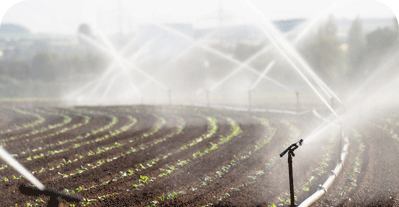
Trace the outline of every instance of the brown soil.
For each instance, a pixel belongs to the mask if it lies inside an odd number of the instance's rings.
[[[280,159],[279,154],[288,146],[309,134],[321,121],[309,113],[299,116],[268,113],[237,112],[228,110],[175,106],[157,106],[75,107],[82,111],[79,115],[76,110],[58,107],[42,106],[27,107],[21,104],[20,109],[32,112],[39,108],[46,121],[33,127],[1,135],[1,140],[18,133],[29,133],[34,130],[63,122],[63,117],[56,114],[65,114],[72,118],[70,123],[22,139],[6,142],[5,149],[14,154],[19,154],[16,158],[32,172],[48,189],[78,194],[87,199],[80,205],[105,206],[203,206],[207,205],[222,206],[252,206],[287,205],[289,196],[287,155]],[[399,175],[397,169],[399,165],[399,144],[388,131],[377,127],[385,122],[381,121],[355,128],[360,132],[361,137],[357,137],[352,129],[348,129],[350,144],[347,158],[341,173],[327,193],[313,205],[320,206],[399,206]],[[337,140],[338,134],[332,133],[327,138],[306,143],[295,152],[294,163],[294,182],[298,204],[317,190],[318,186],[326,180],[337,161],[339,146]],[[27,196],[19,192],[18,187],[21,183],[30,184],[25,178],[18,179],[19,174],[9,167],[0,170],[2,190],[0,206],[22,206],[31,205],[47,206],[48,198],[44,196]],[[0,112],[6,115],[0,120],[0,130],[15,129],[15,124],[32,123],[36,118],[14,112],[8,107],[2,107]],[[118,122],[110,128],[78,141],[73,141],[60,145],[49,146],[41,151],[20,153],[24,150],[72,139],[80,135],[84,135],[105,126],[111,122],[110,114],[118,117]],[[45,139],[35,139],[56,132],[63,128],[84,122],[84,115],[92,118],[88,124]],[[204,138],[211,130],[210,117],[217,121],[217,130],[208,137]],[[95,139],[107,136],[118,130],[118,135],[96,142]],[[120,130],[131,123],[130,115],[138,121],[125,131]],[[25,160],[41,153],[45,156],[29,161]],[[74,148],[75,143],[89,142],[82,147]],[[232,121],[238,124],[240,131],[234,135],[237,129],[232,126]],[[204,137],[201,141],[188,145],[199,137]],[[391,124],[392,131],[399,130],[398,126]],[[47,154],[47,151],[62,151],[55,154]],[[203,152],[201,156],[193,157],[198,152]],[[364,148],[359,148],[360,143],[364,143]],[[90,156],[88,153],[101,151]],[[65,201],[61,201],[62,205],[67,206]],[[59,168],[50,169],[59,164]],[[159,176],[166,171],[166,176]],[[230,138],[225,141],[221,141],[226,137]],[[184,126],[180,133],[179,127]],[[129,175],[121,177],[125,173]]]

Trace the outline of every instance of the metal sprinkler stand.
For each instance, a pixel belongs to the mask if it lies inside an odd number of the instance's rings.
[[[253,91],[249,90],[248,93],[248,111],[252,110],[251,109],[251,92]]]
[[[35,196],[44,195],[49,197],[48,207],[58,207],[59,205],[59,199],[63,199],[68,202],[73,203],[79,203],[82,199],[82,197],[78,195],[68,195],[58,192],[49,189],[41,190],[37,188],[25,185],[26,184],[21,184],[19,187],[20,192],[26,195],[31,196]]]
[[[210,107],[210,91],[208,90],[206,90],[206,95],[207,103],[207,107]]]
[[[297,91],[295,92],[296,96],[296,106],[298,112],[299,110],[299,106],[300,108],[299,103],[299,92]]]
[[[169,101],[169,105],[172,105],[172,90],[170,89],[168,89],[168,95]]]
[[[295,155],[294,152],[298,147],[302,145],[303,139],[302,139],[297,142],[293,144],[281,153],[280,152],[280,157],[283,157],[288,151],[288,157],[289,175],[290,192],[291,202],[291,207],[295,207],[296,206],[295,203],[294,189],[293,178],[292,157],[296,156]]]

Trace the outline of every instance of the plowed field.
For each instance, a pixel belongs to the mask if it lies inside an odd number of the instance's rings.
[[[163,106],[58,107],[44,106],[29,107],[22,106],[3,106],[0,110],[0,144],[37,177],[47,188],[69,194],[80,194],[85,200],[76,205],[89,206],[263,206],[289,204],[289,194],[287,156],[280,158],[279,154],[287,147],[312,132],[322,121],[310,113],[295,115],[272,113],[239,112],[230,110],[183,106]],[[390,114],[361,127],[347,127],[350,144],[347,158],[343,169],[330,189],[314,206],[338,205],[347,206],[398,206],[398,188],[399,145],[398,141],[399,117]],[[339,151],[338,132],[311,142],[298,149],[294,158],[294,181],[298,203],[311,196],[326,179],[336,163]],[[0,206],[47,206],[48,198],[44,196],[34,197],[21,194],[17,188],[20,184],[29,182],[1,160],[0,169],[2,192]],[[61,205],[69,206],[64,200]]]

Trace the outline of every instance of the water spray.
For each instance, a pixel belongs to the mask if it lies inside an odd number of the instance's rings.
[[[258,75],[261,75],[261,73],[249,65],[248,66],[249,61],[244,63],[234,58],[230,57],[230,56],[219,51],[213,48],[206,45],[198,44],[199,47],[203,49],[227,60],[230,62],[237,64],[239,67],[235,69],[232,73],[232,74],[227,75],[229,76],[228,78],[224,78],[221,82],[223,82],[236,73],[240,71],[244,68],[244,69],[249,70],[249,71]],[[161,29],[174,34],[183,38],[189,41],[193,42],[196,41],[192,38],[186,35],[185,34],[174,29],[163,25],[157,24],[154,25]],[[273,79],[267,76],[262,77],[272,82],[289,91],[293,92],[293,90]],[[219,83],[214,85],[211,89],[212,91],[222,83]]]
[[[280,152],[280,157],[283,157],[288,151],[288,157],[289,175],[290,192],[291,202],[291,207],[295,207],[295,201],[294,190],[293,177],[292,158],[293,157],[295,156],[294,152],[298,147],[302,145],[303,139],[302,139],[297,142],[293,144],[281,153]]]
[[[336,95],[331,91],[326,88],[328,88],[320,78],[316,75],[299,54],[296,49],[283,38],[280,36],[282,36],[266,17],[259,9],[255,7],[253,3],[247,0],[247,1],[242,0],[241,4],[246,7],[248,7],[259,17],[264,20],[262,23],[257,20],[255,21],[258,25],[258,27],[262,30],[278,51],[288,62],[299,74],[303,79],[309,86],[317,95],[320,99],[334,115],[338,118],[338,114],[333,110],[329,104],[311,82],[305,75],[295,62],[298,62],[305,70],[317,84],[321,90],[325,91],[326,90],[330,91],[332,95]],[[337,101],[340,99],[336,97]]]
[[[1,158],[5,161],[17,171],[21,174],[29,181],[34,185],[38,187],[40,190],[44,190],[45,188],[45,186],[35,177],[22,165],[15,159],[2,147],[0,147],[0,154]]]
[[[100,35],[100,36],[105,44],[105,46],[99,44],[93,40],[84,35],[80,35],[81,38],[93,46],[97,49],[113,57],[113,62],[106,70],[102,75],[100,80],[97,83],[96,87],[92,90],[92,94],[96,92],[101,85],[103,81],[109,76],[109,74],[115,71],[114,66],[119,65],[123,71],[120,72],[125,72],[129,74],[133,71],[129,70],[132,69],[148,78],[150,80],[161,86],[162,88],[167,89],[167,87],[153,77],[137,66],[121,56],[127,51],[128,47],[125,47],[121,54],[118,54],[114,48],[109,40],[104,35]],[[159,37],[147,42],[137,51],[135,53],[132,57],[132,59],[136,59],[143,51],[151,45],[155,43],[155,42]],[[137,93],[139,93],[136,86],[134,87]],[[109,84],[108,87],[112,87],[112,84]]]
[[[258,78],[251,87],[250,91],[251,90],[254,90],[257,85],[259,84],[262,79],[263,78],[265,77],[267,73],[271,70],[275,63],[275,60],[274,60],[268,64],[264,71],[260,74]]]
[[[30,187],[29,187],[23,184],[19,187],[21,193],[28,195],[39,195],[44,194],[42,195],[50,196],[50,200],[48,204],[48,206],[58,206],[59,202],[58,199],[61,198],[67,201],[68,202],[74,202],[76,203],[82,200],[82,198],[78,196],[71,196],[67,195],[47,189],[38,179],[34,176],[22,165],[15,159],[2,147],[0,147],[0,154],[1,158],[5,161],[18,172],[24,176],[30,182],[38,188]]]

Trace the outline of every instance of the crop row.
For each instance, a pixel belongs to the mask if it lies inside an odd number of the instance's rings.
[[[346,178],[345,185],[341,187],[339,187],[340,191],[336,194],[333,196],[336,198],[339,196],[343,196],[348,194],[354,190],[355,190],[357,186],[357,182],[356,177],[360,174],[361,158],[362,155],[365,149],[365,145],[363,141],[362,142],[362,137],[360,133],[354,128],[351,129],[354,143],[355,146],[357,146],[354,161],[352,165],[349,173]]]
[[[44,150],[50,147],[66,145],[64,144],[69,143],[73,143],[80,140],[86,139],[90,136],[98,134],[98,133],[106,131],[112,127],[119,121],[117,117],[113,115],[109,115],[101,112],[89,111],[85,110],[84,113],[95,115],[100,115],[107,116],[111,118],[111,122],[95,130],[92,129],[91,131],[83,135],[79,135],[74,138],[61,141],[55,144],[51,143],[37,148],[32,149],[28,148],[19,152],[20,155],[24,155],[30,152],[36,152]],[[46,139],[51,137],[60,135],[68,131],[73,130],[84,125],[88,125],[92,118],[88,116],[84,116],[84,122],[76,124],[70,127],[66,127],[54,133],[50,133],[45,135],[34,138],[34,140]],[[24,162],[28,162],[38,158],[44,157],[43,153],[38,154],[34,155],[24,158]],[[60,150],[51,150],[46,153],[48,156],[60,153],[69,150],[69,148],[65,148]],[[8,165],[3,165],[0,169],[5,169]],[[46,128],[55,128],[55,125],[51,125]],[[77,111],[78,115],[81,115],[81,110]],[[77,149],[77,145],[82,145],[82,143],[73,146]],[[64,118],[64,123],[68,123],[71,121],[67,121],[66,122]],[[13,154],[14,157],[19,155],[17,154]],[[127,129],[122,128],[123,131]]]
[[[399,142],[399,136],[397,132],[391,127],[395,126],[398,127],[399,125],[399,121],[396,121],[396,122],[390,118],[385,119],[385,120],[383,125],[375,124],[375,126],[381,129],[390,134],[391,137],[398,142]]]
[[[28,111],[21,110],[15,107],[12,108],[12,109],[17,112],[24,115],[27,115],[36,117],[37,119],[34,121],[22,124],[22,126],[16,126],[15,129],[9,129],[2,131],[0,131],[0,134],[10,133],[13,132],[23,129],[32,128],[46,121],[46,118],[42,117],[40,114],[36,114]],[[9,137],[11,138],[1,139],[0,142],[2,142],[3,147],[5,144],[5,142],[15,139],[15,137]],[[29,136],[29,132],[28,134],[23,135],[25,136]]]
[[[50,133],[41,137],[38,137],[34,139],[36,140],[50,138],[50,137],[62,135],[63,133],[76,129],[85,125],[89,124],[92,118],[89,116],[83,116],[84,118],[83,122],[75,124],[70,127],[65,127],[58,131],[54,133]],[[59,142],[55,144],[47,144],[33,149],[29,149],[29,148],[25,150],[20,152],[21,155],[30,152],[36,152],[44,150],[50,147],[59,146],[69,142],[73,142],[79,139],[75,138],[73,139],[69,139],[66,143],[65,141]],[[54,153],[50,151],[47,154],[49,155]],[[82,138],[81,134],[79,137],[80,138]]]
[[[256,180],[261,178],[266,175],[264,170],[269,171],[273,168],[276,162],[279,158],[280,157],[275,156],[267,160],[265,164],[265,168],[256,170],[255,171],[252,175],[248,176],[248,181],[246,181],[246,182],[231,188],[231,190],[236,191],[240,191],[242,187],[251,185],[257,182],[256,181]],[[287,127],[290,132],[290,138],[283,145],[282,143],[282,147],[287,145],[297,140],[300,136],[301,132],[299,128],[291,123],[290,121],[284,119],[284,120],[279,121]],[[223,200],[231,196],[228,192],[226,192],[216,196],[216,200],[215,203],[217,204]],[[214,205],[213,203],[209,203],[207,204],[202,206],[202,207]],[[263,125],[267,126],[269,125],[264,122],[262,122]]]
[[[309,176],[305,181],[304,180],[301,186],[302,191],[306,192],[309,191],[310,184],[319,177],[326,174],[327,172],[327,168],[331,162],[332,158],[333,150],[335,146],[335,142],[332,136],[328,140],[326,145],[321,146],[321,148],[324,153],[322,156],[322,158],[315,169],[311,170],[313,171],[313,175]],[[278,197],[279,201],[281,202],[277,205],[280,205],[291,204],[291,200],[288,197],[289,197],[288,193],[285,193],[286,197],[282,198]],[[297,193],[300,191],[296,191]],[[296,201],[296,197],[295,195],[295,199]]]
[[[176,117],[179,121],[178,128],[177,126],[176,131],[162,138],[158,139],[147,145],[141,145],[137,148],[132,147],[127,151],[123,152],[119,155],[117,155],[111,158],[103,159],[98,160],[94,162],[85,164],[85,166],[78,168],[73,172],[67,174],[57,173],[63,178],[68,178],[75,175],[80,174],[86,171],[94,169],[106,163],[112,162],[120,158],[128,155],[137,151],[144,150],[144,149],[167,140],[169,138],[178,134],[182,132],[186,124],[184,120],[180,117]],[[132,170],[128,170],[124,173],[121,171],[119,176],[107,181],[105,181],[99,185],[93,185],[87,188],[80,186],[73,190],[64,189],[65,192],[70,193],[80,192],[80,191],[93,189],[99,186],[108,184],[112,180],[116,181],[120,177],[122,178],[134,172]],[[165,119],[153,113],[153,116],[157,117],[159,121],[152,131],[143,134],[140,138],[134,137],[127,141],[131,143],[139,139],[143,139],[153,135],[159,131],[166,123]],[[105,147],[95,152],[89,152],[87,156],[90,156],[114,149],[117,149],[125,144],[115,143],[115,145],[110,147]],[[59,168],[64,165],[75,162],[85,157],[82,155],[75,155],[76,159],[67,161],[65,160],[57,166]],[[146,168],[144,166],[150,167],[154,160],[151,160],[143,164],[139,164],[139,168],[134,171],[139,171]],[[36,173],[41,173],[48,169],[43,168]],[[43,201],[40,200],[36,200],[36,204]],[[104,198],[108,197],[110,195],[106,195],[101,197]]]
[[[105,131],[110,129],[116,124],[120,121],[119,120],[116,116],[107,114],[101,112],[89,111],[87,111],[83,112],[88,114],[95,115],[99,115],[106,116],[110,118],[111,118],[111,122],[97,129],[93,129],[85,134],[79,135],[74,138],[63,140],[58,142],[54,144],[48,144],[38,148],[30,150],[28,149],[25,151],[21,152],[21,154],[25,154],[30,151],[34,152],[44,150],[50,147],[58,146],[62,146],[68,143],[74,143],[76,144],[72,147],[76,149],[83,144],[81,143],[75,143],[75,142],[83,140],[100,133],[105,132]],[[90,123],[91,119],[89,116],[85,116],[85,119],[83,123],[76,124],[71,127],[66,127],[59,131],[55,133],[49,134],[42,137],[38,137],[33,140],[38,140],[47,138],[64,133]],[[60,153],[60,151],[58,150],[52,150],[47,152],[48,156]],[[137,120],[136,121],[133,117],[129,117],[131,118],[131,122],[136,122]],[[82,112],[80,111],[76,111],[80,114]],[[33,156],[38,156],[43,154],[38,154],[40,155],[35,155]],[[67,149],[63,149],[64,151]]]
[[[9,132],[17,131],[19,130],[28,128],[33,127],[44,122],[46,119],[38,114],[37,114],[27,111],[22,110],[15,107],[12,107],[12,110],[20,114],[30,116],[36,117],[37,119],[33,121],[27,123],[23,123],[22,126],[15,125],[15,127],[14,129],[10,129],[2,130],[1,129],[0,134],[11,133]]]
[[[161,160],[167,159],[168,157],[172,155],[188,149],[201,142],[212,137],[216,133],[218,128],[216,119],[211,117],[206,117],[209,123],[207,133],[206,133],[200,137],[193,140],[182,146],[178,149],[173,152],[169,153],[165,155],[161,155],[142,164],[138,164],[134,169],[129,169],[123,172],[121,171],[119,175],[111,179],[104,181],[103,184],[104,186],[112,181],[117,181],[124,178],[129,176],[133,176],[137,172],[150,168],[154,165]],[[164,177],[171,174],[180,167],[182,167],[187,164],[190,160],[183,160],[176,163],[172,165],[165,165],[166,169],[161,168],[159,169],[162,173],[155,177],[151,177],[140,175],[140,179],[133,183],[130,187],[132,188],[136,188],[140,186],[148,185],[150,182],[154,182],[157,177]],[[87,198],[84,204],[85,205],[89,204],[94,201],[105,198],[111,196],[108,193],[108,196],[104,195],[105,196],[99,196],[95,198]],[[94,186],[85,189],[83,190],[88,190]],[[210,149],[206,149],[209,151]]]
[[[74,171],[68,174],[67,174],[57,173],[61,175],[64,179],[65,178],[76,175],[76,174],[80,174],[88,170],[94,169],[101,166],[102,164],[107,163],[114,161],[115,161],[120,158],[136,152],[147,149],[148,147],[153,146],[160,143],[165,141],[169,138],[181,133],[183,130],[185,126],[185,120],[180,117],[176,117],[179,121],[178,127],[177,127],[176,131],[161,138],[157,139],[152,142],[148,144],[143,144],[137,147],[138,148],[130,147],[128,151],[123,152],[120,154],[108,159],[101,159],[91,163],[86,163],[85,166],[82,166]],[[160,120],[163,120],[154,130],[149,133],[143,134],[140,139],[143,139],[154,134],[159,131],[160,127],[164,124],[165,124],[165,120],[163,118]],[[100,153],[124,146],[126,143],[122,144],[118,143],[115,143],[116,148],[112,146],[108,148],[104,149],[104,151],[100,152],[96,152],[96,154],[100,154]],[[130,140],[129,141],[130,144],[132,141],[138,140],[138,138],[134,138]]]
[[[126,131],[132,127],[137,121],[136,119],[130,116],[126,116],[130,121],[130,123],[121,127],[120,129],[117,129],[106,134],[101,137],[95,139],[95,140],[78,143],[72,146],[73,149],[76,149],[82,146],[97,143],[118,135],[119,134]],[[59,142],[55,144],[49,144],[47,147],[65,144],[65,143],[69,142],[73,142],[84,139],[90,136],[104,131],[110,128],[118,122],[118,120],[115,116],[111,115],[112,119],[111,123],[104,126],[97,130],[92,130],[92,132],[85,135],[87,136],[82,136],[80,135],[72,139]],[[65,159],[61,162],[52,167],[42,168],[36,172],[32,173],[41,173],[47,170],[53,170],[57,168],[61,168],[61,167],[84,158],[85,156],[81,154],[76,154],[75,159],[66,161]],[[121,147],[117,142],[114,147],[104,147],[102,148],[98,147],[96,152],[88,152],[88,156],[115,148],[115,146]],[[59,150],[52,150],[47,152],[47,157],[64,152],[69,151],[71,148],[64,148]],[[44,157],[44,154],[39,154],[31,156],[24,158],[24,162],[30,162],[30,161]],[[4,165],[0,170],[5,168]],[[6,178],[3,178],[3,182]]]
[[[26,137],[27,139],[30,135],[34,135],[45,132],[49,130],[64,126],[72,121],[72,119],[70,116],[62,114],[59,114],[59,116],[61,116],[64,118],[62,122],[55,124],[51,124],[45,127],[43,127],[40,129],[36,129],[31,131],[31,132],[20,135],[12,136],[4,141],[3,140],[3,145],[6,146],[5,141],[11,141],[19,139]],[[40,137],[33,139],[35,140],[41,137],[39,136]],[[44,113],[46,112],[41,112]]]
[[[79,174],[85,171],[96,168],[107,162],[111,162],[117,159],[122,156],[129,154],[133,151],[136,151],[136,149],[132,148],[130,150],[124,153],[121,153],[121,156],[116,156],[111,158],[105,159],[101,159],[91,163],[87,163],[86,165],[79,168],[74,172],[69,174],[64,174],[57,172],[62,178],[67,178],[74,175]],[[44,172],[48,170],[53,170],[58,169],[72,163],[76,162],[85,158],[85,154],[75,154],[74,159],[67,160],[63,159],[60,163],[52,167],[48,168],[41,168],[40,170],[32,172],[35,174],[39,174]],[[131,123],[122,127],[118,130],[112,131],[108,134],[104,135],[104,136],[93,141],[91,143],[102,141],[111,137],[117,136],[121,133],[126,131],[132,127],[136,123],[136,119],[130,116],[126,116],[130,119]],[[115,144],[107,147],[98,147],[95,152],[90,151],[87,153],[87,157],[100,154],[104,152],[112,150],[117,149],[125,145],[127,143],[120,143],[116,142]],[[158,132],[166,122],[165,119],[154,114],[160,120],[156,126],[151,132],[143,134],[141,138],[145,138],[154,134]],[[133,137],[127,142],[131,143],[139,138]],[[178,127],[178,132],[180,133],[183,127]],[[52,177],[52,180],[56,179],[56,177]],[[86,141],[84,144],[88,144]],[[184,128],[184,122],[183,125]]]
[[[245,160],[249,158],[256,152],[261,149],[272,140],[277,130],[277,129],[271,127],[268,120],[263,118],[259,118],[254,116],[253,118],[259,120],[264,127],[268,129],[268,134],[266,134],[262,140],[257,142],[249,148],[254,150],[246,151],[236,156],[234,154],[229,163],[229,164],[222,166],[220,170],[210,173],[210,175],[203,177],[201,182],[194,186],[189,187],[185,190],[177,191],[173,191],[156,197],[160,200],[151,201],[148,206],[156,206],[160,201],[164,201],[166,199],[174,199],[175,196],[181,194],[185,194],[186,191],[195,191],[199,188],[206,186],[212,182],[217,182],[221,178],[228,174],[233,168],[237,167]],[[258,174],[263,174],[262,169],[256,173]]]

